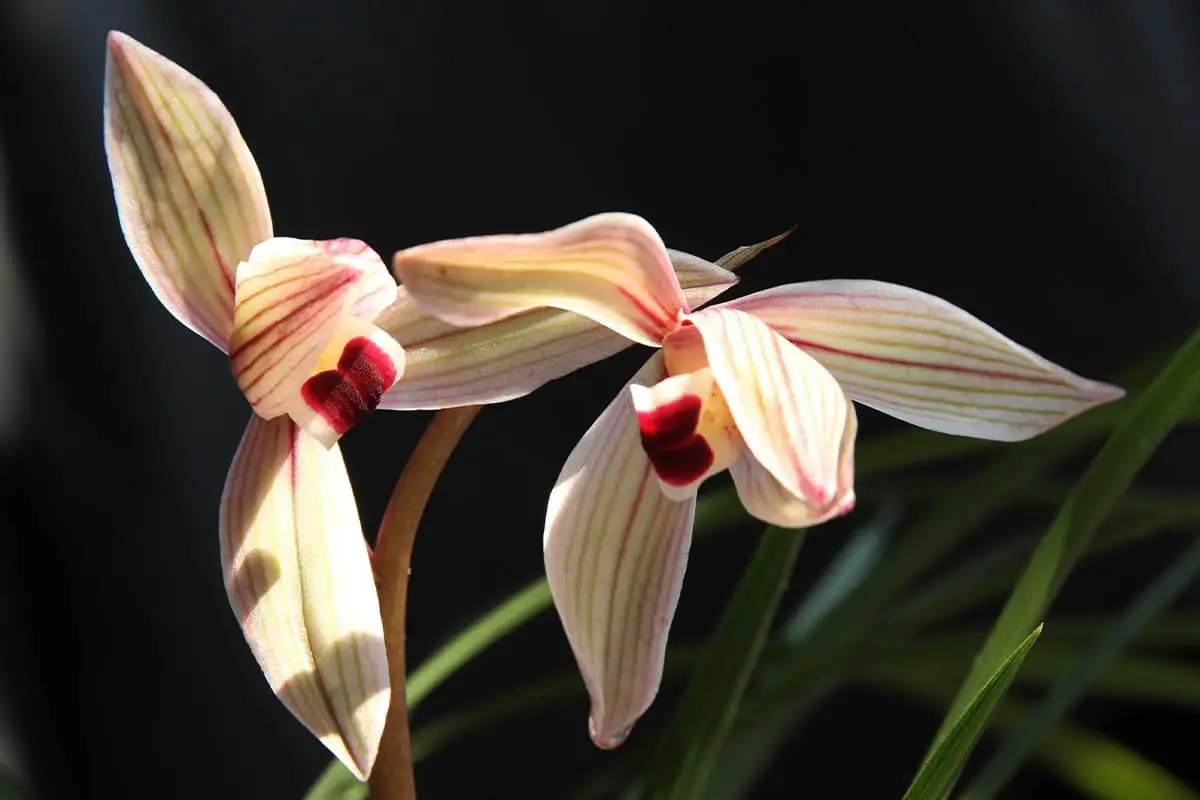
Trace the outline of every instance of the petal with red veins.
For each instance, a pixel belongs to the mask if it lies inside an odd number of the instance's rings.
[[[363,538],[354,499],[339,449],[326,449],[287,419],[268,421],[253,416],[235,456],[223,492],[220,517],[220,545],[229,599],[247,640],[273,691],[296,717],[360,779],[369,774],[375,759],[391,697],[380,613],[367,546]]]
[[[546,308],[529,311],[477,327],[459,328],[423,311],[402,285],[396,302],[376,320],[376,324],[406,348],[405,377],[384,394],[379,407],[391,410],[412,410],[495,403],[522,397],[549,382],[624,350],[632,344],[629,339],[578,313]],[[671,253],[688,307],[698,307],[735,284],[736,276],[708,262],[685,254]]]
[[[661,680],[668,631],[676,606],[690,545],[695,506],[694,496],[677,503],[660,492],[653,470],[643,451],[634,409],[624,392],[599,417],[572,452],[551,494],[544,537],[546,570],[554,602],[591,697],[590,733],[596,745],[607,748],[618,746],[655,697]],[[655,354],[630,383],[653,384],[665,377],[660,354]]]
[[[231,367],[239,386],[258,415],[268,420],[287,413],[327,446],[377,405],[381,396],[402,374],[404,363],[403,347],[369,322],[395,300],[396,286],[379,257],[361,241],[341,239],[324,242],[278,238],[260,244],[238,268],[234,332],[230,344]]]
[[[917,290],[874,280],[825,280],[783,286],[753,294],[722,306],[752,313],[821,362],[835,376],[854,400],[913,424],[945,433],[1012,442],[1032,437],[1092,407],[1122,397],[1123,389],[1078,376],[1027,349],[949,302]]]
[[[626,213],[605,213],[545,233],[473,237],[418,246],[395,254],[394,272],[424,310],[462,328],[490,323],[533,309],[549,307],[580,313],[635,341],[656,347],[687,307],[664,244],[655,229],[642,218]]]
[[[688,317],[702,337],[709,365],[747,448],[788,493],[802,498],[812,510],[823,513],[836,503],[839,492],[840,453],[849,415],[849,401],[835,379],[816,361],[753,316],[720,306],[701,311]]]
[[[851,511],[855,503],[853,484],[854,461],[853,457],[857,424],[853,403],[847,403],[846,408],[848,417],[843,436],[839,458],[837,493],[833,502],[824,509],[813,509],[805,497],[788,492],[762,465],[748,449],[743,449],[740,457],[729,467],[739,498],[747,512],[759,520],[785,528],[811,527]]]
[[[225,351],[233,326],[235,270],[256,244],[272,236],[271,220],[260,172],[229,111],[204,83],[174,63],[120,32],[109,34],[105,84],[105,148],[122,230],[135,260],[159,300],[183,324]]]

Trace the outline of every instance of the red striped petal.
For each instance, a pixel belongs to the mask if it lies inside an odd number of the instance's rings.
[[[1121,388],[1080,377],[1028,350],[956,306],[918,290],[874,280],[827,280],[776,287],[722,305],[753,314],[822,363],[834,375],[854,400],[919,426],[947,433],[1005,441],[1028,439],[1092,407],[1122,397]]]
[[[105,148],[122,230],[135,260],[159,300],[180,322],[225,351],[233,326],[235,269],[256,244],[272,236],[271,219],[259,170],[229,111],[206,85],[174,63],[120,32],[109,34],[105,85]]]
[[[467,327],[491,323],[533,309],[552,307],[582,314],[637,342],[657,346],[685,309],[685,301],[666,249],[654,228],[642,218],[620,212],[597,215],[546,233],[473,237],[424,245],[399,252],[393,261],[396,275],[424,310],[453,325]]]
[[[268,422],[253,416],[231,465],[222,499],[220,519],[221,556],[231,605],[271,688],[290,711],[354,773],[364,779],[374,763],[391,695],[381,619],[367,547],[363,538],[355,502],[339,449],[326,449],[286,418]]]
[[[841,492],[840,481],[843,441],[850,416],[847,397],[835,380],[819,363],[753,316],[720,306],[701,311],[688,317],[702,336],[708,363],[747,448],[767,472],[790,494],[803,500],[818,515],[835,506]]]
[[[324,242],[279,238],[261,243],[238,269],[234,333],[229,346],[234,377],[258,416],[269,419],[288,413],[325,444],[330,444],[376,405],[403,370],[403,350],[393,339],[368,323],[395,299],[396,287],[379,257],[361,241],[344,239]]]
[[[628,397],[623,392],[601,415],[572,452],[550,497],[544,539],[546,570],[554,602],[591,697],[590,734],[597,745],[607,748],[618,746],[654,698],[660,685],[668,633],[679,594],[690,544],[695,505],[693,496],[682,502],[671,501],[659,489],[652,469],[643,451],[634,412]],[[653,383],[664,377],[661,355],[655,354],[630,384]]]

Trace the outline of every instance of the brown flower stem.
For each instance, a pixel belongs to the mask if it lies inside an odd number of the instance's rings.
[[[371,800],[411,800],[415,797],[406,696],[405,623],[406,602],[412,550],[417,530],[425,508],[437,480],[464,433],[479,411],[479,405],[439,410],[415,448],[395,486],[379,529],[373,560],[382,618],[391,689],[391,702],[377,758],[368,782]]]

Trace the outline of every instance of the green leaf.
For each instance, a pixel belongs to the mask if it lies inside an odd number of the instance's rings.
[[[1168,432],[1200,400],[1200,331],[1196,332],[1134,404],[1081,478],[1039,544],[942,723],[942,735],[949,730],[988,679],[1034,623],[1042,618],[1065,578],[1138,473]]]
[[[853,533],[783,625],[779,638],[787,647],[803,646],[811,633],[826,615],[839,605],[879,564],[900,517],[900,509],[895,503],[888,503],[873,517]],[[810,702],[794,707],[788,715],[780,717],[774,724],[761,726],[727,745],[711,774],[704,796],[713,800],[732,800],[746,796],[793,731],[824,696],[824,692],[811,696]],[[769,674],[770,669],[760,669],[761,674]],[[834,685],[831,681],[826,687],[831,690]]]
[[[1043,735],[1084,693],[1102,667],[1129,645],[1148,622],[1167,608],[1200,572],[1200,541],[1197,541],[1150,584],[1125,611],[1101,640],[1095,644],[1051,690],[1048,695],[1005,742],[986,764],[964,796],[973,800],[988,800],[999,793]]]
[[[767,637],[770,626],[794,566],[805,532],[768,527],[744,572],[706,649],[705,656],[692,678],[661,741],[651,768],[645,796],[655,798],[692,798],[702,793],[713,765],[713,760],[723,744]]]
[[[988,723],[994,709],[1007,690],[1024,658],[1043,630],[1040,624],[1002,661],[947,729],[936,737],[929,753],[905,794],[903,800],[943,800],[950,792],[962,767]]]
[[[1129,800],[1133,798],[1153,798],[1157,800],[1200,800],[1200,795],[1160,766],[1124,745],[1082,726],[1060,721],[1037,746],[1035,756],[1040,763],[1065,783],[1075,788],[1081,795],[1099,800]],[[903,677],[890,676],[884,682],[923,702],[944,706],[953,697],[936,678],[917,674]],[[1007,698],[995,711],[991,731],[1010,732],[1016,729],[1028,715],[1026,706]],[[1029,665],[1028,660],[1021,670],[1023,675]]]
[[[406,690],[410,710],[414,709],[428,694],[462,666],[496,641],[522,625],[551,604],[550,591],[544,578],[532,582],[478,619],[448,642],[422,663],[420,667],[409,675]]]

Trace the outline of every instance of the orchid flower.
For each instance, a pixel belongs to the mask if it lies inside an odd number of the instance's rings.
[[[254,412],[228,472],[219,517],[221,559],[229,598],[249,644],[273,690],[298,719],[361,779],[371,771],[391,699],[381,617],[367,546],[337,439],[373,409],[404,369],[404,349],[372,322],[397,299],[397,285],[378,255],[357,239],[317,241],[275,237],[260,172],[230,113],[208,87],[174,63],[123,34],[109,34],[105,105],[105,143],[122,229],[135,260],[160,302],[183,324],[228,355],[233,375]]]
[[[668,633],[689,552],[697,489],[706,478],[728,469],[746,511],[765,522],[789,528],[809,527],[848,512],[854,506],[853,457],[856,423],[853,400],[930,430],[1004,441],[1024,440],[1123,393],[1121,389],[1077,376],[1026,349],[944,300],[910,288],[872,280],[825,280],[781,286],[697,311],[684,298],[657,231],[636,215],[604,214],[544,234],[471,238],[424,245],[397,253],[393,269],[421,308],[455,326],[486,325],[545,306],[582,314],[635,342],[659,348],[585,434],[567,461],[550,496],[544,535],[545,562],[552,596],[591,698],[590,734],[599,747],[617,747],[658,693]]]

